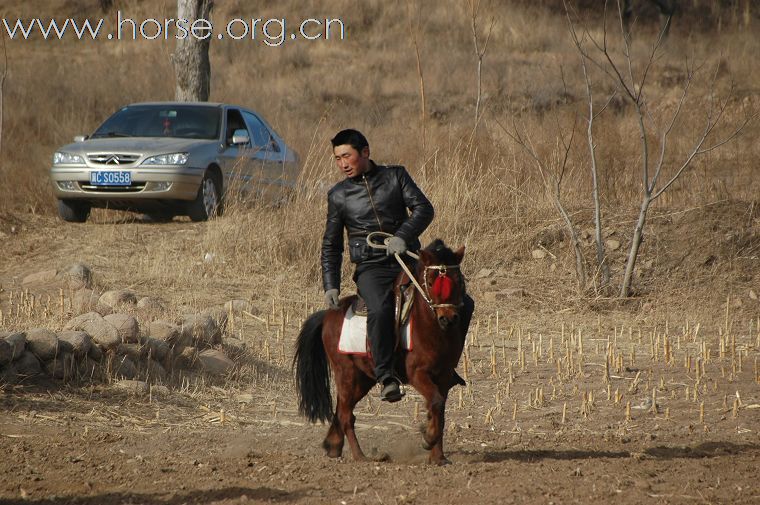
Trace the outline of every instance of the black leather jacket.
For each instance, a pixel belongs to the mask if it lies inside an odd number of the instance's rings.
[[[404,167],[376,165],[370,160],[370,168],[360,176],[344,179],[329,190],[327,219],[321,252],[321,260],[324,290],[340,289],[341,264],[344,247],[344,228],[348,231],[350,260],[356,264],[374,261],[382,261],[386,256],[385,250],[371,249],[366,243],[367,234],[376,231],[385,231],[403,239],[410,250],[418,250],[420,246],[418,237],[432,221],[434,214],[433,206],[412,179]]]

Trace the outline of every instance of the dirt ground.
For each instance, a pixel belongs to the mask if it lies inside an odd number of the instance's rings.
[[[236,330],[252,347],[238,375],[227,380],[175,385],[167,396],[137,397],[104,384],[64,384],[46,381],[5,386],[0,402],[0,503],[142,504],[351,503],[399,504],[404,503],[760,503],[760,487],[756,475],[760,453],[760,394],[757,381],[756,328],[747,330],[747,320],[737,317],[734,340],[721,351],[719,321],[704,321],[702,331],[683,323],[696,320],[700,307],[687,314],[673,314],[669,329],[660,322],[645,321],[625,307],[604,313],[604,320],[591,310],[565,314],[546,315],[544,321],[528,320],[530,302],[523,299],[509,321],[504,317],[513,302],[497,299],[478,308],[478,337],[471,337],[467,356],[469,387],[453,390],[448,402],[445,447],[451,466],[429,467],[418,430],[424,415],[420,397],[411,390],[398,405],[379,404],[376,390],[356,408],[358,433],[363,449],[377,461],[356,464],[350,457],[330,460],[319,447],[327,427],[310,425],[297,415],[289,362],[298,324],[294,317],[271,355],[261,347],[269,329],[254,320]],[[139,234],[143,243],[174,240],[191,250],[204,227],[181,220],[162,225],[117,220],[74,226],[34,216],[3,219],[3,259],[0,265],[1,300],[29,273],[81,260],[89,262],[105,286],[134,288],[144,294],[161,295],[170,305],[186,304],[181,287],[164,286],[124,270],[117,262],[125,253],[118,239]],[[251,297],[263,313],[270,309],[269,286],[261,286],[252,297],[250,279],[237,283],[209,280],[204,290],[195,294],[194,303],[219,303],[236,296]],[[696,370],[706,342],[711,358]],[[607,349],[612,349],[613,365],[605,372]],[[581,353],[565,361],[569,348]],[[655,409],[645,403],[655,394]],[[495,311],[501,310],[501,322],[496,324]],[[483,290],[473,281],[476,296]]]

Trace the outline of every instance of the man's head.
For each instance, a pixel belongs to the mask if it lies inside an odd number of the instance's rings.
[[[367,171],[370,165],[370,154],[368,142],[364,135],[359,131],[352,129],[346,129],[337,133],[335,137],[331,140],[336,163],[339,169],[348,177],[355,177]]]

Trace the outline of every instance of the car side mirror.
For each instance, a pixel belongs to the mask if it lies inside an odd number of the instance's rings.
[[[83,142],[88,139],[88,136],[86,135],[76,135],[73,140],[75,143],[79,143]]]
[[[250,143],[250,138],[247,131],[244,129],[238,129],[234,131],[232,138],[232,145],[244,145]]]

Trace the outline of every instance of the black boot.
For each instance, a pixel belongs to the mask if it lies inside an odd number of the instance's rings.
[[[380,395],[380,399],[391,403],[400,401],[404,395],[400,388],[400,384],[398,380],[394,378],[388,378],[383,381],[383,387]]]

